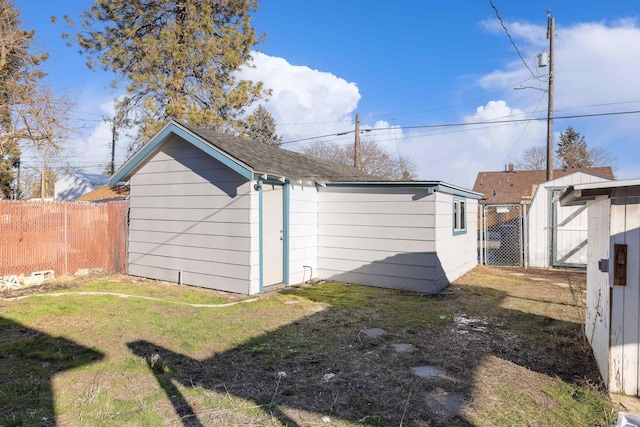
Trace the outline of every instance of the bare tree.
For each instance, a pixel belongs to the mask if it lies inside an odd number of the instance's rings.
[[[415,171],[415,165],[408,157],[402,156],[394,156],[389,153],[382,147],[373,141],[367,140],[362,140],[359,149],[360,156],[358,164],[360,170],[373,176],[392,181],[408,181],[414,178]],[[354,153],[354,145],[341,146],[337,144],[322,141],[318,141],[302,148],[305,154],[348,165],[353,165]]]
[[[35,32],[22,30],[18,12],[9,0],[0,0],[0,163],[9,161],[13,164],[20,164],[20,158],[23,148],[33,148],[41,154],[44,163],[46,159],[45,154],[53,154],[60,150],[60,142],[70,129],[66,126],[64,118],[72,103],[65,96],[58,96],[42,83],[45,73],[37,67],[47,59],[47,54],[32,54],[31,44]]]
[[[525,151],[520,159],[516,161],[516,167],[521,170],[545,170],[547,166],[547,150],[545,146],[537,146],[529,148]]]

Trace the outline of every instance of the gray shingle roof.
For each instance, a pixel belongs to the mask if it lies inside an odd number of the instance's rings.
[[[200,139],[250,167],[253,171],[272,175],[281,176],[291,179],[309,179],[333,182],[379,182],[383,180],[360,171],[353,167],[325,160],[265,144],[247,140],[204,128],[177,122],[181,126],[197,135]]]

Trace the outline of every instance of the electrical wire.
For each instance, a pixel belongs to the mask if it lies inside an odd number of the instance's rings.
[[[482,121],[455,123],[449,123],[429,125],[401,126],[402,129],[426,129],[439,128],[460,127],[476,125],[491,124],[501,124],[520,123],[532,121],[546,121],[548,117],[534,117],[534,118],[499,120]],[[598,117],[633,114],[639,114],[640,110],[632,110],[630,111],[611,112],[599,113],[555,116],[554,120],[570,119],[594,117]],[[355,129],[337,134],[329,134],[311,137],[302,138],[288,141],[284,141],[281,145],[307,141],[322,138],[337,136],[341,136],[354,133]],[[392,130],[399,126],[393,127],[367,129],[371,132],[377,131]]]
[[[509,39],[519,57],[524,65],[534,78],[537,79],[539,78],[531,69],[526,62],[520,52],[515,42],[511,36],[498,11],[492,0],[488,0],[495,13],[501,25]]]
[[[529,125],[531,121],[527,122],[516,143],[513,147],[509,152],[505,159],[499,164],[497,170],[502,164],[506,164],[507,161],[515,150],[520,144],[522,140],[522,138],[527,130]],[[545,97],[544,93],[540,98],[534,110],[535,112],[539,106],[542,101]]]

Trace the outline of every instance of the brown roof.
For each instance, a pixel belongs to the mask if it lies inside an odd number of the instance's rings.
[[[129,196],[129,186],[122,185],[111,187],[107,185],[99,188],[90,192],[85,194],[76,200],[79,201],[104,201],[110,199],[123,199]]]
[[[484,194],[484,199],[479,202],[482,204],[520,204],[523,199],[530,200],[533,196],[538,185],[546,181],[546,170],[516,170],[512,171],[488,172],[479,172],[472,190]],[[574,168],[554,170],[553,175],[554,179],[577,172],[581,172],[604,178],[614,179],[613,172],[611,167],[595,167],[593,168]]]

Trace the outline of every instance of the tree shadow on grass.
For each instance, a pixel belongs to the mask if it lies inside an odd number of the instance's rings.
[[[0,316],[0,426],[56,426],[52,378],[58,373],[96,362],[104,357],[103,353],[83,346],[62,337],[55,337]]]
[[[294,295],[311,299],[331,307],[204,360],[197,360],[143,340],[127,344],[133,353],[144,358],[185,426],[220,425],[221,419],[199,412],[195,404],[182,394],[176,384],[188,387],[201,387],[214,393],[241,398],[260,408],[269,423],[275,418],[283,425],[292,426],[323,424],[322,417],[367,425],[471,426],[472,422],[462,408],[472,401],[478,366],[490,356],[571,384],[596,382],[600,380],[593,359],[579,339],[581,325],[499,307],[506,293],[492,289],[458,290],[450,295],[437,297],[380,289],[365,290],[366,296],[350,297],[348,288],[340,299],[334,287],[325,292],[319,287],[292,291]],[[442,369],[443,375],[431,378],[414,376],[411,367],[432,366]],[[378,337],[368,337],[362,330],[371,327],[383,327],[388,333]],[[456,323],[456,313],[484,319],[478,323]],[[414,350],[404,353],[395,352],[392,344],[411,343]],[[242,424],[242,418],[224,418],[227,425]],[[380,309],[385,302],[397,304],[396,310]],[[474,312],[488,305],[496,308],[494,312]],[[449,311],[451,307],[460,307],[455,314]]]

